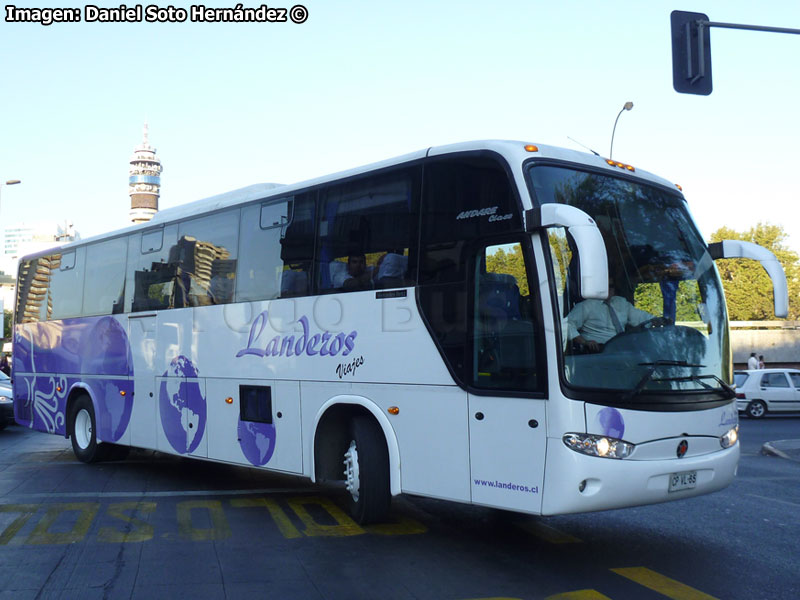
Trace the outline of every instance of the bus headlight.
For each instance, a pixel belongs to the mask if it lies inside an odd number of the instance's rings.
[[[738,440],[738,424],[720,437],[720,443],[722,448],[725,449],[729,448],[736,444]]]
[[[605,436],[579,433],[567,433],[562,438],[565,445],[575,451],[591,456],[620,459],[628,457],[633,451],[635,446],[625,441]]]

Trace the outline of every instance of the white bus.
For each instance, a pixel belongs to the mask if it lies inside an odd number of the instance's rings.
[[[544,515],[600,510],[685,498],[725,488],[734,476],[740,451],[726,308],[714,258],[738,255],[760,259],[775,282],[776,315],[787,312],[785,277],[773,255],[749,243],[731,242],[704,244],[677,186],[631,166],[574,151],[507,141],[487,141],[432,148],[384,162],[295,185],[259,185],[159,212],[151,222],[26,257],[20,262],[13,351],[15,418],[21,426],[70,437],[76,457],[87,463],[119,455],[119,448],[134,447],[309,477],[313,481],[341,481],[352,515],[359,523],[385,519],[393,495],[410,494]],[[614,286],[611,308],[602,301],[609,293],[609,275]]]

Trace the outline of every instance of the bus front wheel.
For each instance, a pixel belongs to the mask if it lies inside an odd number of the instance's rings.
[[[347,502],[349,511],[354,520],[360,524],[379,522],[386,519],[391,501],[389,485],[389,460],[387,446],[380,428],[371,418],[364,416],[356,416],[350,422],[349,441],[343,457],[345,486],[347,490]]]
[[[72,407],[70,426],[72,447],[75,455],[79,460],[85,463],[92,463],[102,460],[103,444],[97,443],[96,432],[96,421],[93,407],[90,397],[83,395],[76,399]]]

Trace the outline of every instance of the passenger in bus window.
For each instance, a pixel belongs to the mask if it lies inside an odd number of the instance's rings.
[[[613,280],[609,279],[609,292],[607,300],[591,299],[586,299],[576,305],[567,316],[568,324],[567,339],[576,346],[578,351],[601,352],[604,344],[617,335],[623,333],[628,326],[636,326],[655,319],[654,315],[634,307],[628,300],[623,297],[615,295],[615,288]]]
[[[374,282],[376,288],[404,287],[407,283],[405,278],[408,262],[408,257],[404,255],[402,250],[391,250],[380,257],[374,271]]]
[[[366,257],[363,253],[348,256],[347,270],[348,278],[343,281],[342,288],[345,291],[356,291],[370,289],[373,287],[371,275],[366,266]]]

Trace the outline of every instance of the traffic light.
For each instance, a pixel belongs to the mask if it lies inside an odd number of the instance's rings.
[[[712,81],[709,20],[707,14],[682,11],[675,11],[671,13],[672,54],[673,70],[673,86],[676,92],[701,95],[709,95],[712,91]]]

